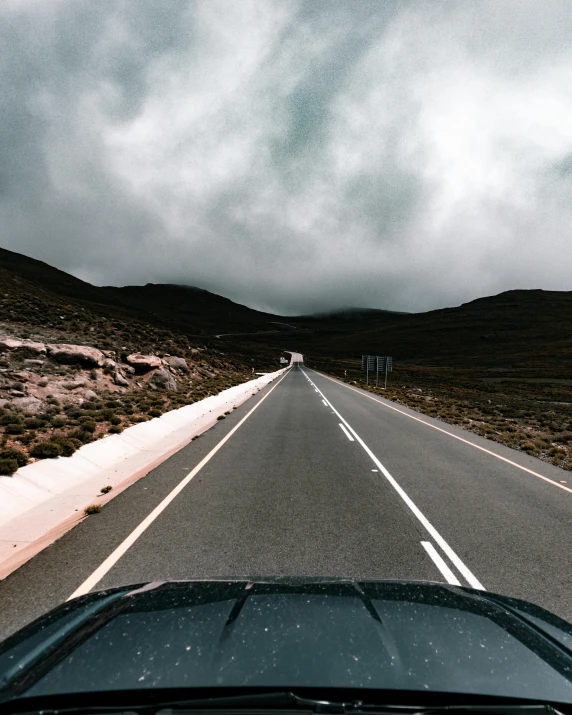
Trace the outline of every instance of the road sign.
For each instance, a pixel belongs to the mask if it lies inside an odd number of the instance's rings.
[[[379,374],[380,372],[385,373],[385,388],[387,385],[387,376],[388,372],[392,372],[392,357],[384,356],[366,355],[362,355],[362,372],[366,372],[366,384],[369,384],[369,373],[375,371],[376,377],[376,387],[378,384]]]

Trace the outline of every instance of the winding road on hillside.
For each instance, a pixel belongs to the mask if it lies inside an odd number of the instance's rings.
[[[73,595],[107,587],[158,580],[271,576],[319,576],[434,580],[481,588],[531,600],[572,621],[572,527],[572,488],[562,483],[570,475],[552,466],[310,370],[294,357],[291,370],[107,504],[100,514],[89,517],[0,583],[0,639]],[[192,472],[193,478],[178,492],[181,482]]]

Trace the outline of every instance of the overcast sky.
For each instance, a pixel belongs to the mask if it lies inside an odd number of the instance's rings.
[[[349,305],[416,311],[452,305],[513,288],[572,289],[572,0],[373,0],[168,0],[0,0],[0,245],[46,261],[95,284],[181,283],[203,287],[254,307],[292,315]]]

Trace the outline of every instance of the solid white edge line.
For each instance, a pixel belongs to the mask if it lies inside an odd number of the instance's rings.
[[[460,582],[449,568],[437,551],[431,542],[421,541],[421,544],[438,569],[449,584],[460,586]]]
[[[89,592],[109,571],[126,552],[194,477],[210,460],[250,416],[264,401],[285,377],[289,373],[287,371],[266,394],[240,421],[193,469],[124,540],[102,563],[69,597],[67,601]]]
[[[339,425],[342,430],[350,441],[355,441],[353,436],[349,433],[345,426],[341,423],[339,423]]]
[[[384,402],[358,389],[337,380],[325,374],[313,371],[325,378],[339,385],[347,388],[357,393],[374,401],[383,407],[390,409],[451,437],[490,455],[523,471],[570,493],[572,493],[572,488],[562,485],[549,478],[523,466],[511,460],[455,434],[408,413]]]
[[[485,590],[484,586],[477,579],[419,509],[357,433],[333,406],[325,396],[321,393],[326,400],[333,411],[344,424],[370,457],[409,508],[445,553],[457,569],[472,587],[479,590]]]

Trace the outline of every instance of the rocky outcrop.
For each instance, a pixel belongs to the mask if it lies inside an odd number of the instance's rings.
[[[22,340],[14,338],[7,336],[0,336],[0,349],[5,350],[14,350],[22,344]]]
[[[15,407],[18,407],[26,412],[33,413],[37,413],[43,411],[44,407],[44,403],[39,399],[32,396],[28,396],[24,397],[18,397],[12,400],[11,404]]]
[[[63,388],[70,391],[75,390],[79,388],[86,387],[88,383],[87,380],[81,378],[73,381],[68,381],[61,384]]]
[[[126,357],[126,362],[132,366],[133,366],[136,372],[146,372],[153,369],[161,367],[162,362],[160,357],[153,355],[143,355],[139,353],[134,353]]]
[[[189,369],[188,364],[184,358],[172,356],[168,356],[170,357],[165,358],[165,362],[172,368],[178,369],[188,373]]]
[[[30,356],[46,355],[46,347],[44,343],[34,341],[25,339],[14,338],[9,336],[0,336],[0,350],[7,350]]]
[[[113,376],[114,383],[119,386],[126,387],[130,386],[129,385],[129,381],[117,370],[116,370]]]
[[[87,366],[93,366],[102,367],[104,360],[104,355],[100,350],[91,347],[85,346],[66,344],[47,344],[48,355],[57,362],[69,364],[72,363],[78,363]]]
[[[153,389],[176,390],[177,388],[177,383],[175,377],[167,371],[163,369],[158,369],[149,380],[149,384]]]

